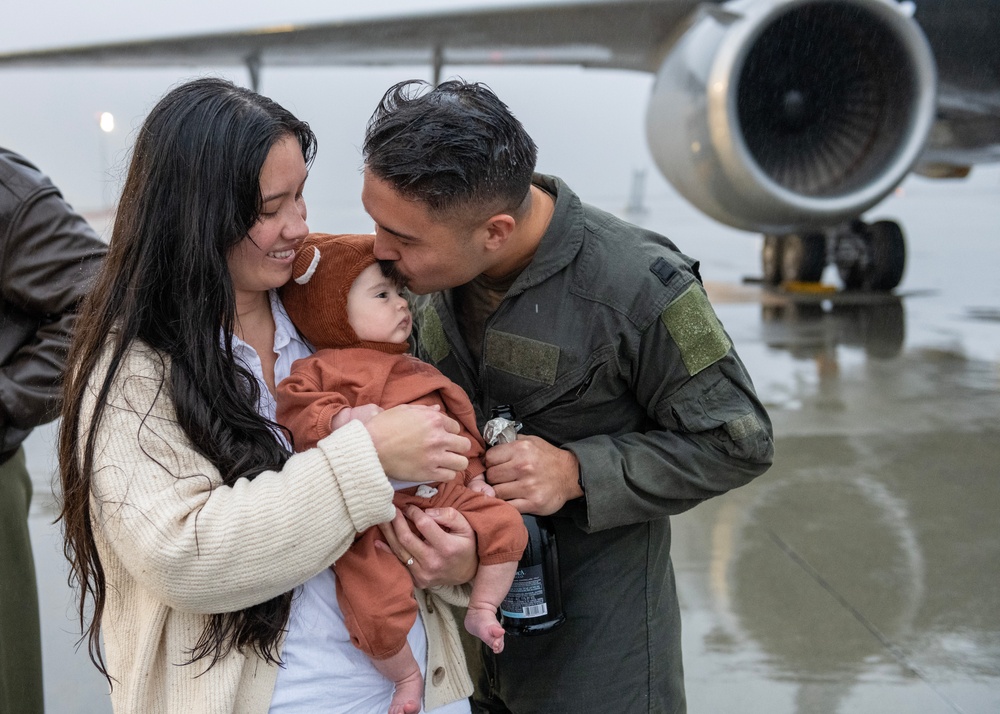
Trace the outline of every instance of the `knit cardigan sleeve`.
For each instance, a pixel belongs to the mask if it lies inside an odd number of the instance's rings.
[[[212,464],[195,450],[178,423],[164,382],[165,360],[148,347],[132,348],[115,382],[97,433],[91,495],[94,530],[128,572],[147,592],[179,612],[210,613],[239,610],[288,591],[330,565],[348,548],[356,533],[393,518],[392,492],[367,431],[358,423],[349,424],[321,441],[317,448],[292,456],[280,471],[269,471],[226,487]]]

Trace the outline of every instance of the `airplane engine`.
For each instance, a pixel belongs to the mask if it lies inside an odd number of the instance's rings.
[[[647,131],[651,152],[661,171],[688,200],[715,219],[740,229],[781,234],[817,230],[855,219],[889,193],[908,173],[924,146],[935,115],[936,64],[923,33],[912,17],[913,4],[890,0],[735,0],[721,5],[704,5],[670,50],[658,72],[647,113]]]

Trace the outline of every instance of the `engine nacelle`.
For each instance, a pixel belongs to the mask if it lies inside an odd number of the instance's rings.
[[[785,233],[820,228],[855,218],[886,196],[908,173],[922,151],[935,117],[936,71],[931,49],[912,15],[912,4],[883,0],[737,0],[703,10],[668,53],[657,76],[647,114],[648,143],[659,169],[690,202],[712,217],[736,228],[771,233]]]

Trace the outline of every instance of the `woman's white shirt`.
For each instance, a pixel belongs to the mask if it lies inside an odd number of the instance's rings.
[[[282,654],[285,665],[279,671],[269,711],[273,714],[311,714],[325,712],[340,714],[385,714],[392,695],[392,684],[376,670],[366,655],[351,644],[336,597],[334,575],[330,569],[326,569],[296,589]],[[274,351],[277,355],[274,378],[276,384],[289,375],[294,361],[311,355],[314,349],[297,333],[276,293],[271,291],[270,300],[275,327]],[[261,415],[273,421],[276,415],[276,401],[266,386],[258,353],[249,345],[234,336],[233,352],[259,380],[261,396],[258,407]],[[426,666],[426,634],[419,614],[407,639],[423,674]],[[436,714],[461,714],[469,712],[469,702],[463,699],[434,710]],[[283,434],[278,434],[279,438],[287,444]]]

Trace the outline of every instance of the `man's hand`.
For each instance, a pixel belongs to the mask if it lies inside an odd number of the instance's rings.
[[[519,436],[515,442],[496,445],[487,450],[484,459],[487,481],[493,485],[497,497],[510,502],[519,512],[540,515],[549,515],[560,509],[567,501],[583,496],[583,492],[579,485],[579,462],[572,452],[556,447],[540,438],[533,436]]]
[[[412,558],[413,562],[408,567],[416,587],[423,588],[441,585],[458,585],[471,581],[475,576],[478,567],[476,535],[468,521],[455,509],[448,507],[423,510],[411,504],[405,515],[397,508],[394,520],[379,525],[391,551],[405,564]],[[376,540],[376,547],[383,548],[387,546]]]

